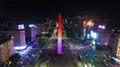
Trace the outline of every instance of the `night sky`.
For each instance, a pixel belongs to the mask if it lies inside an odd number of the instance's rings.
[[[3,16],[9,16],[7,15],[12,16],[56,16],[58,13],[62,13],[62,15],[67,16],[71,16],[84,15],[99,16],[103,17],[114,16],[118,16],[116,17],[120,16],[120,5],[118,1],[114,0],[113,1],[109,0],[0,0],[0,15]]]

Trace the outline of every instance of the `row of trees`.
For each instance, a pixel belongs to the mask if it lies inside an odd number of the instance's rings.
[[[9,62],[7,63],[2,63],[2,65],[0,65],[0,67],[22,67],[23,60],[22,62],[21,55],[19,53],[15,53],[9,57]]]

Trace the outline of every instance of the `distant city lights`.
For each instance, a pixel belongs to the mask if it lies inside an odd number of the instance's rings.
[[[83,26],[86,27],[87,26],[87,22],[85,21],[83,21]]]
[[[95,45],[96,43],[93,39],[92,43]]]
[[[98,28],[101,28],[103,26],[99,25],[98,24]]]
[[[100,27],[103,29],[105,29],[105,26]]]
[[[92,22],[90,20],[87,24],[88,26],[92,26]]]
[[[87,38],[90,38],[90,34],[87,34]]]
[[[17,50],[22,50],[26,49],[27,45],[22,45],[24,46],[15,46],[14,49]]]
[[[32,24],[29,24],[29,27],[32,28],[36,28],[36,25]]]
[[[97,33],[93,33],[92,37],[95,39],[97,38]]]
[[[96,33],[92,31],[91,30],[91,34],[90,32],[92,38],[96,39],[97,37],[97,33]]]
[[[103,29],[105,29],[105,25],[98,25],[98,28]]]
[[[93,25],[95,24],[91,21],[87,22],[87,25],[91,27],[95,26]]]
[[[20,24],[19,26],[18,24],[18,29],[20,30],[21,29],[25,29],[24,24]]]

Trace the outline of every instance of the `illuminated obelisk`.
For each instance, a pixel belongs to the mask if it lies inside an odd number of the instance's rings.
[[[58,36],[57,49],[57,54],[62,54],[62,21],[61,14],[59,14],[58,19]]]

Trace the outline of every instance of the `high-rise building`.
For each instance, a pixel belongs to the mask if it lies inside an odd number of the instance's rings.
[[[116,57],[120,58],[120,33],[113,33],[110,38],[108,47],[111,54]]]
[[[26,39],[26,43],[30,42],[35,40],[35,36],[39,33],[42,32],[41,27],[42,29],[42,25],[40,24],[30,24],[25,26],[25,30],[26,34],[25,35]]]
[[[13,27],[13,28],[7,31],[4,30],[3,32],[10,34],[12,37],[13,35],[13,40],[14,48],[18,50],[21,50],[27,48],[27,44],[30,42],[35,40],[35,36],[40,32],[41,32],[41,24],[19,24],[11,26]],[[23,47],[24,47],[24,48],[23,49]]]
[[[13,36],[14,46],[22,46],[26,44],[25,34],[25,30],[10,30],[12,31],[8,31],[11,36]]]
[[[0,41],[0,65],[3,61],[4,62],[8,61],[9,57],[14,53],[13,45],[13,41],[12,37],[5,35],[1,35],[0,38],[1,38]]]
[[[99,32],[98,35],[97,44],[100,45],[109,45],[109,40],[112,33],[112,31],[105,30],[103,31],[97,31]]]

